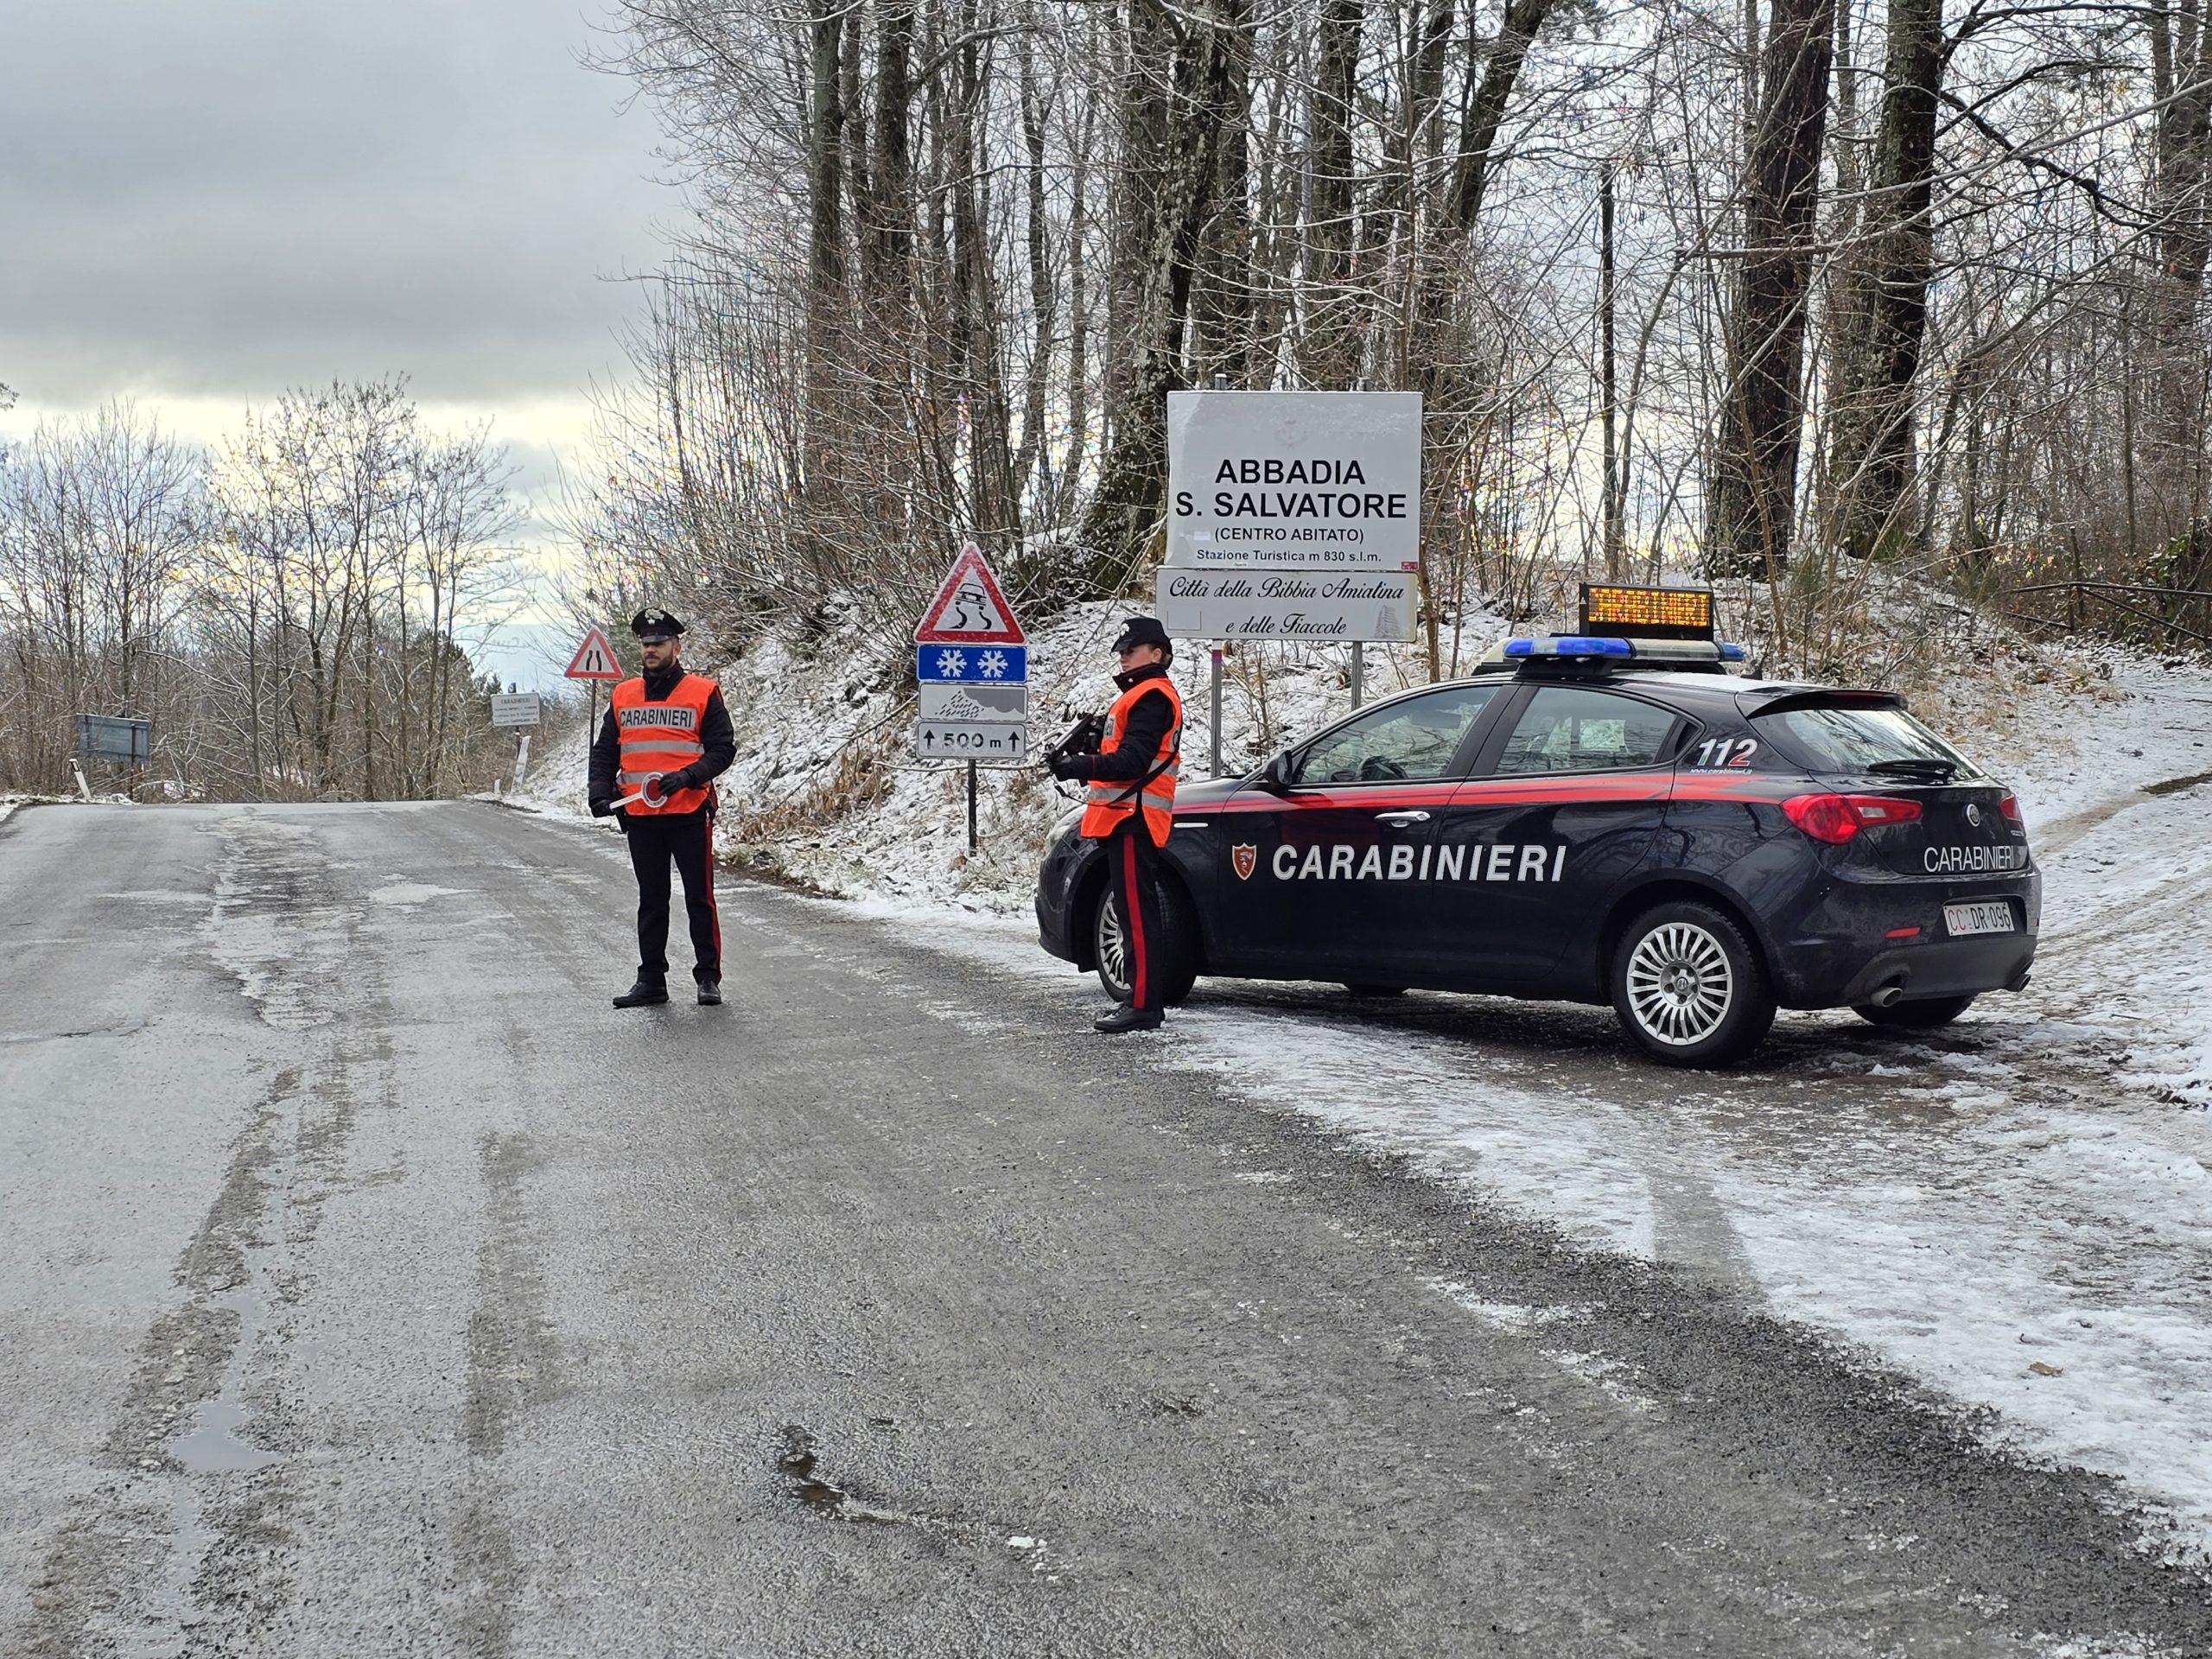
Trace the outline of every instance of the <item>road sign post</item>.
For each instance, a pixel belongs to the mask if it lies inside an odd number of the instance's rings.
[[[971,850],[975,841],[975,769],[979,766],[1020,766],[1029,759],[1027,639],[982,552],[971,542],[964,546],[915,628],[918,715],[913,741],[919,759],[968,761]]]
[[[615,682],[626,677],[612,643],[601,628],[589,627],[564,671],[564,677],[588,682],[590,688],[588,732],[595,733],[598,726],[598,685],[601,681]]]

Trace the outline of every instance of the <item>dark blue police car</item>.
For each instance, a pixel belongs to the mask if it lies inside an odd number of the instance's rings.
[[[1708,623],[1675,629],[1703,639],[1600,633],[1508,641],[1502,659],[1470,677],[1382,701],[1275,756],[1253,776],[1182,785],[1165,855],[1161,948],[1170,1001],[1180,1001],[1198,974],[1342,982],[1357,995],[1391,995],[1410,987],[1612,1005],[1630,1038],[1655,1059],[1679,1065],[1724,1065],[1749,1053],[1766,1034],[1777,1008],[1852,1007],[1877,1025],[1929,1028],[1957,1018],[1980,993],[2024,987],[2034,956],[2041,890],[2015,798],[1911,716],[1897,695],[1742,677],[1737,648],[1713,644]],[[1127,999],[1122,931],[1096,846],[1077,836],[1071,817],[1048,847],[1036,900],[1042,945]],[[1586,590],[1586,627],[1656,593],[1677,610],[1695,590]]]

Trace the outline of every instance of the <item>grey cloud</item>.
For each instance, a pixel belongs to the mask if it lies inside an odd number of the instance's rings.
[[[656,130],[643,107],[616,116],[625,83],[579,67],[575,55],[598,38],[575,9],[524,0],[79,0],[18,10],[0,69],[0,379],[41,404],[83,405],[127,385],[183,395],[263,396],[280,386],[405,370],[425,398],[481,401],[569,393],[619,358],[612,331],[636,308],[627,287],[601,278],[645,267],[657,253],[653,219],[678,211],[674,194],[652,183]]]

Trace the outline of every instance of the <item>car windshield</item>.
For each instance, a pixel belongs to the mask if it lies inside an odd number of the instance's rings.
[[[1972,765],[1902,709],[1874,706],[1829,706],[1791,709],[1779,713],[1753,716],[1755,726],[1769,734],[1780,734],[1784,751],[1815,772],[1844,773],[1887,772],[1903,774],[1919,769],[1948,776],[1979,775]]]

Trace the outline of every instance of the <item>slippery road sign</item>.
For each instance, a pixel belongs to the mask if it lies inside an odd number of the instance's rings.
[[[972,542],[963,546],[914,633],[918,644],[938,644],[1021,645],[1027,640],[982,554]]]
[[[565,677],[572,679],[618,681],[625,677],[613,645],[601,628],[590,628],[565,671]]]

